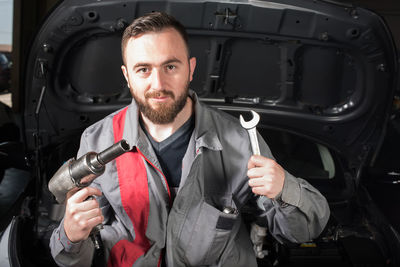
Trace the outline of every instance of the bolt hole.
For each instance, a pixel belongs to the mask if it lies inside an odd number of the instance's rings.
[[[300,22],[300,20],[296,20],[296,24],[299,24]]]
[[[86,16],[89,21],[95,21],[98,17],[98,13],[94,11],[90,11],[86,13]]]
[[[359,29],[357,28],[350,28],[347,32],[347,36],[350,38],[355,38],[359,37],[360,33]]]

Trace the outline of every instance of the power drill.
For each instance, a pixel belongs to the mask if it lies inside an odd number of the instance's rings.
[[[92,182],[95,179],[99,176],[104,173],[106,164],[121,155],[130,150],[130,145],[124,139],[114,144],[100,153],[93,152],[89,152],[77,159],[73,158],[70,159],[60,167],[50,180],[48,186],[50,191],[55,197],[58,203],[63,204],[65,200],[67,192],[76,187],[81,188],[89,186]],[[92,230],[90,236],[96,249],[100,249],[99,241],[96,236],[99,230],[102,229],[102,225],[100,224]]]

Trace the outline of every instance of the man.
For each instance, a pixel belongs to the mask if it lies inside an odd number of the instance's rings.
[[[194,92],[187,90],[196,66],[196,58],[190,58],[186,33],[182,25],[168,14],[155,12],[137,19],[125,30],[122,40],[122,52],[124,63],[122,70],[134,99],[131,105],[110,115],[84,131],[78,156],[90,151],[100,151],[123,138],[128,141],[132,149],[107,166],[105,173],[94,181],[91,187],[69,192],[64,219],[53,233],[50,244],[53,256],[58,264],[69,266],[89,266],[93,256],[93,245],[88,237],[93,227],[100,223],[104,224],[104,229],[100,231],[105,250],[106,260],[109,266],[160,266],[163,260],[167,266],[189,266],[210,265],[233,266],[255,266],[256,262],[248,232],[243,221],[242,212],[244,206],[251,206],[258,211],[256,215],[278,241],[305,242],[317,237],[324,227],[329,217],[329,208],[324,197],[304,180],[293,177],[274,161],[268,146],[261,140],[260,147],[262,156],[252,156],[248,135],[235,118],[200,103]],[[257,194],[267,196],[256,205]],[[91,195],[97,196],[97,200],[84,201]]]

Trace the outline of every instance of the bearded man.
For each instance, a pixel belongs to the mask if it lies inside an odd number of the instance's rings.
[[[90,266],[93,259],[94,247],[88,236],[95,225],[104,224],[100,233],[104,248],[104,261],[110,266],[257,266],[256,260],[247,228],[242,215],[245,206],[251,206],[257,211],[254,216],[258,221],[267,226],[270,233],[280,242],[305,242],[317,237],[323,229],[329,217],[329,209],[325,198],[305,180],[294,177],[276,163],[266,143],[260,138],[261,156],[252,155],[248,134],[240,125],[236,118],[200,103],[195,93],[188,88],[196,67],[196,58],[190,57],[187,35],[183,26],[174,18],[164,13],[155,12],[136,19],[124,32],[122,40],[123,73],[134,99],[129,106],[117,111],[86,129],[82,135],[78,157],[90,151],[101,151],[123,138],[131,145],[132,149],[109,164],[104,174],[96,179],[91,186],[69,192],[64,219],[53,233],[50,244],[53,257],[58,264],[64,266]],[[258,203],[256,194],[266,196]],[[96,199],[87,200],[89,196],[96,196]]]

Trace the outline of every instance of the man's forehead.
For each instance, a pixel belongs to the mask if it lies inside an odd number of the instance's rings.
[[[128,39],[128,43],[136,43],[134,42],[145,40],[145,41],[154,40],[158,38],[160,38],[173,39],[175,43],[176,42],[181,43],[182,41],[182,45],[185,45],[183,38],[179,32],[175,29],[171,27],[167,27],[167,28],[157,31],[151,31],[139,34],[140,35],[133,36]]]
[[[184,53],[184,57],[188,57],[187,52],[188,54],[187,48],[185,42],[179,32],[173,28],[167,28],[160,31],[154,31],[143,33],[139,35],[132,37],[128,39],[125,51],[126,55],[129,57],[139,58],[144,57],[146,58],[154,52],[167,53],[171,53],[175,54],[175,57],[181,57],[178,55]]]

